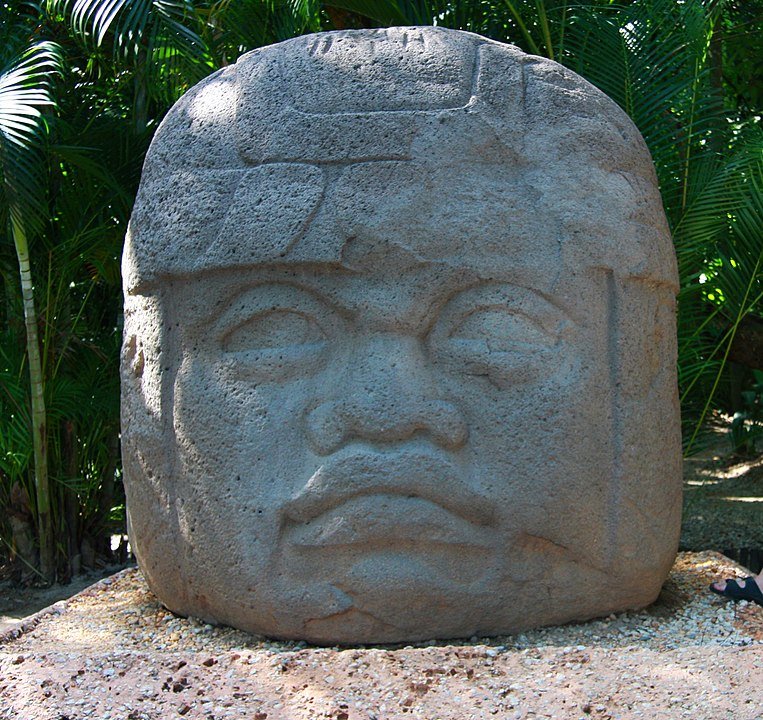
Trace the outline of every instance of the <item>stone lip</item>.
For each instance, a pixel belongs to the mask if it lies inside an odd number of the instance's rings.
[[[450,513],[437,504],[413,495],[370,494],[354,497],[330,509],[311,520],[289,528],[286,537],[287,541],[304,548],[336,548],[357,545],[387,550],[401,545],[411,550],[450,545],[460,548],[465,546],[490,547],[496,543],[486,527],[479,527]]]
[[[355,446],[335,454],[331,460],[319,468],[300,492],[285,504],[282,512],[287,519],[299,523],[310,522],[330,510],[359,496],[370,495],[394,495],[411,498],[421,498],[441,507],[449,513],[480,526],[493,525],[496,519],[493,501],[487,496],[469,487],[453,462],[440,454],[421,450],[394,451],[360,450]]]

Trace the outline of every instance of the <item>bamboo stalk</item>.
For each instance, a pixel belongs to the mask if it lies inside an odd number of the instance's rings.
[[[27,236],[17,208],[13,208],[17,212],[11,212],[13,238],[18,259],[25,319],[27,350],[30,374],[36,503],[36,518],[40,555],[40,572],[46,582],[51,583],[55,578],[55,540],[53,535],[48,470],[47,435],[47,421],[37,322],[37,315],[34,300]]]

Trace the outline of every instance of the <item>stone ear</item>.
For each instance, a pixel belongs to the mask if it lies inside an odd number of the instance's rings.
[[[142,377],[145,364],[145,359],[143,349],[139,345],[138,339],[135,335],[131,335],[124,343],[123,354],[123,361],[132,376],[139,380]]]

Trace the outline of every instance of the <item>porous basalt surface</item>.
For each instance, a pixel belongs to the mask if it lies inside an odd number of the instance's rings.
[[[301,37],[254,51],[192,88],[167,115],[148,152],[124,251],[125,322],[122,370],[122,443],[131,543],[149,586],[172,611],[274,637],[331,643],[390,642],[500,634],[642,607],[655,600],[676,556],[681,512],[681,463],[675,331],[676,261],[649,152],[633,123],[618,106],[586,81],[558,64],[467,32],[426,27],[334,32]]]

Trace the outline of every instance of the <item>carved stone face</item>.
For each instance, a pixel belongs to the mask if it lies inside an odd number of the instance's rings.
[[[277,229],[267,240],[282,251],[262,261],[163,276],[148,290],[128,292],[125,362],[125,458],[134,542],[148,580],[169,608],[267,634],[330,642],[379,642],[503,632],[645,604],[658,588],[675,547],[676,482],[666,491],[647,474],[659,451],[675,455],[675,432],[667,429],[662,415],[674,413],[672,288],[626,271],[628,247],[663,232],[663,218],[636,217],[633,209],[655,198],[638,183],[594,164],[561,178],[556,167],[531,167],[520,156],[515,164],[477,153],[449,160],[377,160],[330,165],[272,163],[266,173],[245,175],[234,197],[200,204],[224,226],[217,242],[248,247],[252,217]],[[148,416],[154,437],[131,426]],[[601,250],[601,238],[618,238],[611,251]],[[279,198],[262,212],[263,197]]]

